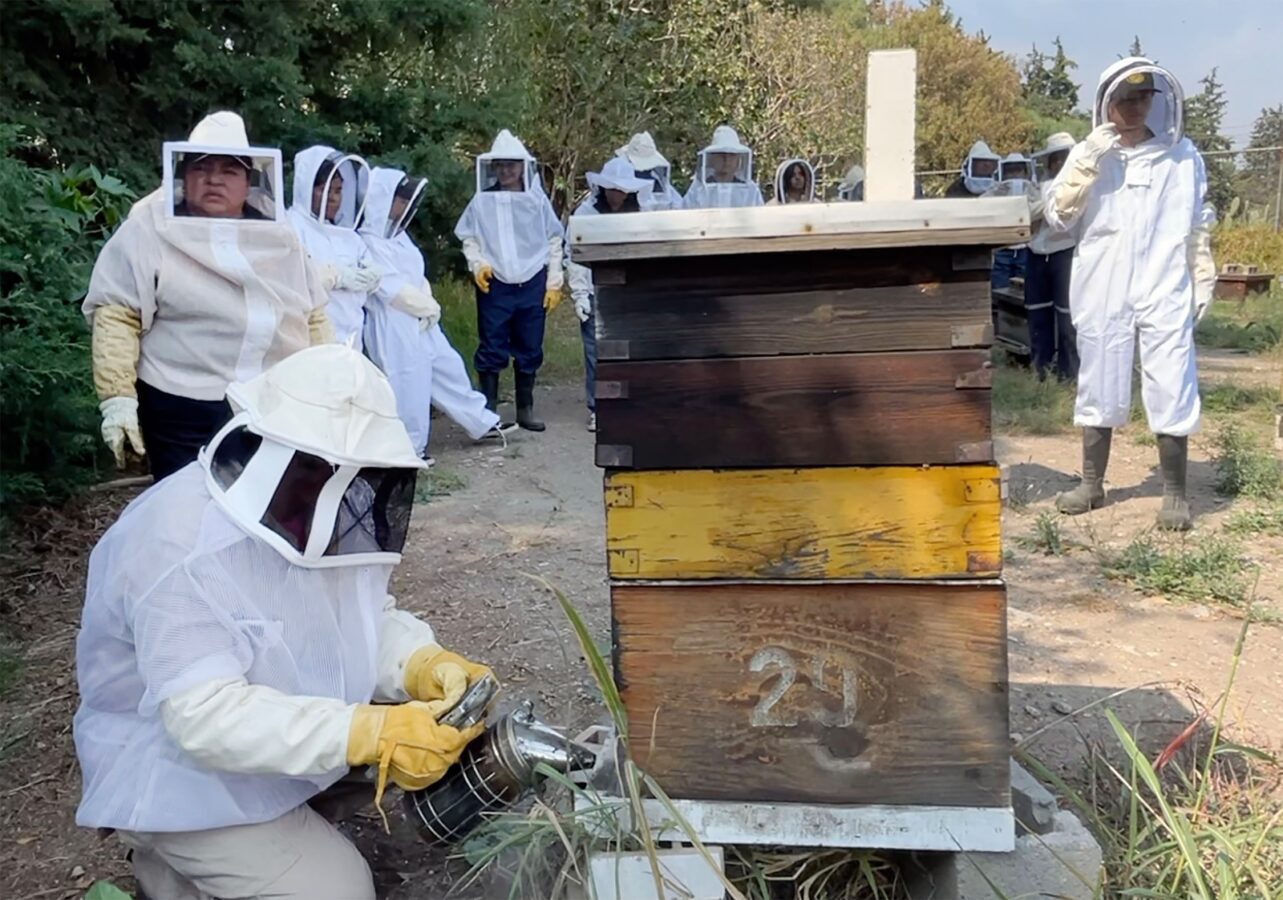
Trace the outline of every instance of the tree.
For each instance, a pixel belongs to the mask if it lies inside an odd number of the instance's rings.
[[[1283,104],[1263,109],[1254,124],[1247,150],[1263,151],[1245,153],[1237,184],[1238,190],[1250,219],[1258,213],[1268,222],[1273,222],[1278,200],[1278,181],[1280,168],[1283,164],[1283,149],[1265,150],[1264,148],[1283,148]]]
[[[116,169],[143,194],[158,182],[161,141],[183,138],[202,115],[219,108],[233,108],[244,115],[252,141],[283,147],[287,156],[311,142],[326,141],[351,151],[408,165],[432,180],[427,216],[419,219],[429,234],[447,233],[471,185],[456,149],[493,130],[506,107],[504,91],[471,80],[467,50],[478,43],[489,13],[486,0],[290,0],[226,0],[215,5],[195,0],[12,0],[4,5],[5,24],[0,34],[0,120],[17,124],[29,138],[22,151],[26,160],[40,166],[89,162]]]
[[[1231,149],[1231,141],[1220,132],[1227,107],[1224,90],[1217,77],[1217,69],[1200,79],[1201,91],[1186,98],[1184,110],[1185,133],[1205,156],[1208,179],[1208,199],[1219,212],[1224,213],[1229,207],[1234,194],[1233,186],[1235,175],[1233,159],[1228,155],[1206,156],[1210,153],[1222,153]]]
[[[1141,57],[1145,56],[1144,52],[1141,45],[1141,41],[1138,35],[1135,35],[1128,51],[1127,56],[1132,57]]]
[[[1073,82],[1070,72],[1078,66],[1065,52],[1061,40],[1058,35],[1054,41],[1055,53],[1051,56],[1041,53],[1035,44],[1026,59],[1022,74],[1023,78],[1022,92],[1027,105],[1039,114],[1050,117],[1066,117],[1072,113],[1078,102],[1078,85]]]

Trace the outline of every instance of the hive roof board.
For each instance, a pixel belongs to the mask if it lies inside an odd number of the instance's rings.
[[[571,259],[580,263],[689,256],[921,246],[1004,246],[1026,242],[1030,235],[1030,207],[1023,197],[930,199],[878,202],[839,202],[741,208],[678,210],[627,214],[571,217],[569,240]]]

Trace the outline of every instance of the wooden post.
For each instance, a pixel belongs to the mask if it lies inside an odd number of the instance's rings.
[[[914,181],[916,88],[916,52],[912,50],[873,51],[869,56],[866,96],[865,151],[864,157],[866,173],[865,200],[869,202],[913,200],[915,193]]]

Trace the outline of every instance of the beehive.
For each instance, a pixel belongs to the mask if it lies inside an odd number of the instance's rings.
[[[603,469],[615,663],[637,761],[703,822],[733,808],[743,814],[712,840],[747,831],[765,841],[800,843],[797,822],[847,821],[842,838],[819,834],[811,843],[1000,850],[1010,839],[1005,589],[1001,580],[1000,493],[990,425],[990,250],[1028,238],[1028,209],[1022,198],[976,200],[913,200],[601,216],[573,222],[572,258],[593,267],[599,352],[596,461]],[[897,837],[865,813],[923,833]]]

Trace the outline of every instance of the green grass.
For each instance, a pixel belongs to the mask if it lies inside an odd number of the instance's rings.
[[[1005,353],[995,360],[992,396],[993,422],[996,429],[1015,434],[1049,435],[1067,432],[1071,429],[1074,400],[1074,386],[1051,379],[1040,382],[1031,370],[1010,363]]]
[[[448,468],[438,465],[430,469],[421,471],[416,482],[415,502],[428,502],[434,498],[446,496],[467,486],[467,481],[462,475]]]
[[[1252,353],[1266,353],[1280,346],[1283,341],[1283,290],[1277,283],[1269,295],[1250,298],[1242,302],[1223,300],[1215,301],[1197,330],[1196,338],[1200,347],[1243,350]]]
[[[1231,534],[1283,536],[1283,504],[1271,507],[1256,506],[1236,511],[1227,522],[1225,528]]]
[[[1283,496],[1283,464],[1259,437],[1239,424],[1230,421],[1214,437],[1214,460],[1218,475],[1217,489],[1226,496],[1270,500]]]
[[[1035,522],[1033,534],[1016,539],[1021,546],[1049,556],[1062,556],[1066,552],[1068,544],[1063,535],[1061,525],[1061,515],[1051,512],[1045,511],[1040,513]]]
[[[1142,591],[1175,599],[1194,601],[1210,601],[1245,610],[1249,604],[1249,574],[1253,571],[1244,563],[1241,548],[1234,539],[1218,536],[1184,539],[1166,546],[1149,535],[1141,535],[1120,551],[1106,554],[1102,561],[1105,574],[1111,578],[1127,581]]]
[[[1277,790],[1281,776],[1277,760],[1260,750],[1235,744],[1225,738],[1226,714],[1249,623],[1245,622],[1234,650],[1227,686],[1214,704],[1192,715],[1190,723],[1153,759],[1143,752],[1137,739],[1110,708],[1104,711],[1114,739],[1089,743],[1090,755],[1081,774],[1070,779],[1025,752],[1019,758],[1085,821],[1102,846],[1106,881],[1097,896],[1108,898],[1154,898],[1164,900],[1278,900],[1283,878],[1283,801]],[[1078,873],[1091,880],[1096,873]]]
[[[1200,386],[1203,410],[1210,415],[1255,414],[1265,420],[1271,417],[1278,399],[1278,390],[1260,386],[1241,386],[1224,382],[1212,384],[1205,383]]]
[[[569,383],[583,378],[583,353],[578,321],[570,300],[567,296],[558,308],[547,318],[544,346],[544,363],[540,371],[541,380],[547,383]],[[454,277],[447,277],[433,283],[433,294],[442,307],[442,327],[453,345],[464,358],[475,382],[475,372],[472,365],[473,355],[478,345],[475,291],[472,282]]]

